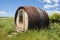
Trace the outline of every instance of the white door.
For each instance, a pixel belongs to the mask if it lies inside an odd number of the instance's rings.
[[[25,32],[28,28],[28,16],[26,12],[24,10],[24,26]]]

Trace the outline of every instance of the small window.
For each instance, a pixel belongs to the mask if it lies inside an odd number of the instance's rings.
[[[19,14],[19,22],[23,22],[23,11],[20,11]]]

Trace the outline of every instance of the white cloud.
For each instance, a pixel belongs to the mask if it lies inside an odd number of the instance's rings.
[[[53,5],[55,6],[55,7],[60,5],[57,3]]]
[[[49,13],[47,14],[50,15],[53,13],[59,13],[60,15],[60,11],[56,10],[51,11],[49,10],[45,12]]]
[[[53,3],[51,2],[58,3],[60,0],[37,0],[36,1],[42,2]]]
[[[47,8],[45,9],[53,7],[53,5],[46,4],[45,6],[44,4],[44,8]]]
[[[46,8],[54,8],[55,6],[55,8],[59,6],[58,2],[60,1],[60,0],[44,0],[42,1],[49,3],[47,4],[46,5],[45,3],[44,8],[48,9]],[[54,3],[53,5],[52,3],[53,1]],[[51,4],[49,4],[50,2]]]
[[[58,3],[60,0],[42,0],[45,2],[50,3],[55,2],[53,3]]]
[[[54,10],[54,12],[59,13],[60,13],[60,11]]]
[[[52,11],[46,11],[48,15],[51,15],[52,13]]]
[[[35,0],[39,2],[44,2],[51,3],[51,0]]]
[[[56,7],[60,5],[56,3],[57,4],[51,5],[48,4],[44,5],[44,8],[47,8],[45,9],[49,8]]]
[[[53,2],[58,3],[60,1],[58,0],[52,0]]]
[[[51,0],[43,0],[44,2],[51,3]]]
[[[2,11],[0,11],[0,14],[8,14],[6,12]]]

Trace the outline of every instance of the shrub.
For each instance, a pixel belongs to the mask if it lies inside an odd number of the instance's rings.
[[[58,22],[59,24],[60,20],[60,14],[56,13],[55,13],[51,15],[50,15],[49,19],[50,17],[50,22]]]

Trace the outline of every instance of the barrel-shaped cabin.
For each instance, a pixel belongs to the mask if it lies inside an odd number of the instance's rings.
[[[23,7],[19,7],[16,12],[15,14],[15,18],[14,22],[15,22],[16,29],[22,31],[26,31],[28,29],[40,29],[42,27],[48,27],[49,25],[49,18],[46,12],[43,10],[42,9],[30,6],[21,6]]]

